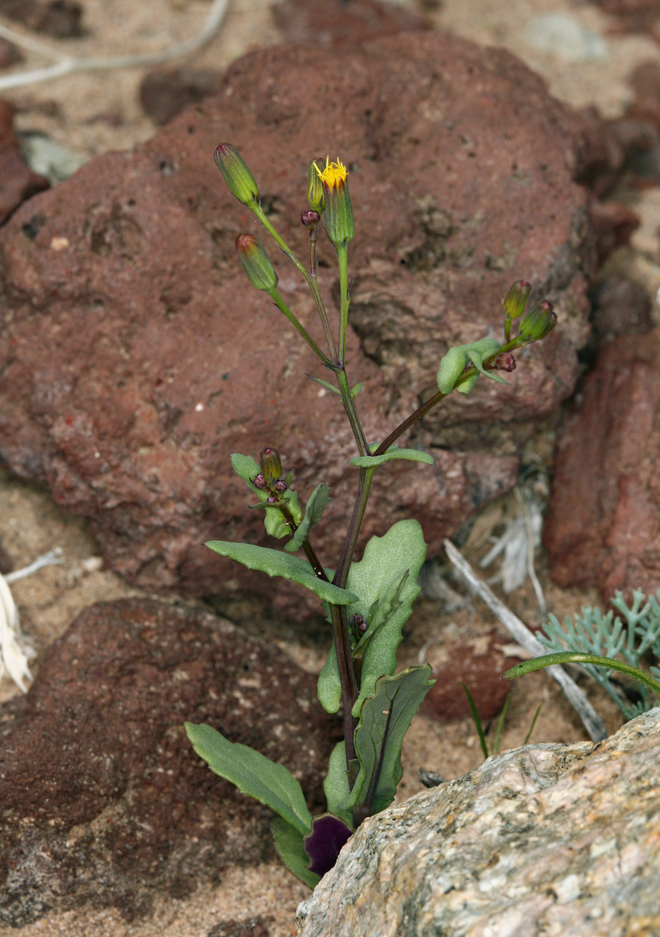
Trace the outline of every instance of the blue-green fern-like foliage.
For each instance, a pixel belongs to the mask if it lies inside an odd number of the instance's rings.
[[[660,663],[660,588],[655,595],[646,596],[642,590],[635,590],[632,595],[632,606],[628,606],[621,591],[617,591],[611,603],[623,617],[615,616],[613,610],[604,615],[598,607],[583,607],[580,614],[566,617],[563,627],[554,615],[549,615],[549,621],[542,626],[544,634],[537,631],[538,640],[552,652],[570,651],[593,654],[610,658],[620,656],[633,666],[638,667],[641,658],[649,651]],[[612,681],[612,671],[602,667],[583,663],[583,669],[606,690],[626,717],[632,719],[656,705],[648,689],[641,685],[636,686],[642,700],[632,703],[625,698],[618,684]],[[655,678],[660,678],[660,668],[652,665],[649,669]]]

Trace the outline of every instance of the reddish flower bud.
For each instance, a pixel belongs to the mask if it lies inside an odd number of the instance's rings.
[[[274,489],[278,494],[282,494],[286,491],[288,486],[285,481],[280,479],[276,481],[274,485]]]
[[[320,220],[320,216],[319,212],[312,210],[308,210],[301,213],[301,221],[304,226],[312,231],[316,228]]]
[[[507,372],[513,372],[516,368],[516,360],[512,354],[504,352],[500,354],[490,366],[490,370],[501,370]]]
[[[265,478],[263,474],[258,474],[253,481],[253,485],[259,489],[263,491],[266,487],[266,483]]]
[[[242,234],[236,238],[236,249],[249,279],[251,284],[257,289],[269,292],[277,286],[277,276],[266,252],[257,239],[252,234]]]

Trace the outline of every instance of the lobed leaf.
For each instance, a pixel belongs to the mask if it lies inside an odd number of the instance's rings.
[[[336,605],[348,605],[357,601],[357,597],[354,593],[338,587],[329,582],[317,578],[308,563],[300,558],[272,549],[249,544],[220,541],[209,541],[204,545],[217,553],[235,560],[248,568],[265,572],[270,576],[279,576],[301,584],[315,593],[321,598]]]
[[[213,772],[231,782],[241,791],[268,806],[304,836],[312,830],[312,820],[300,784],[286,767],[272,761],[253,749],[238,743],[232,743],[210,725],[196,725],[186,721],[185,729],[195,751],[209,766]]]

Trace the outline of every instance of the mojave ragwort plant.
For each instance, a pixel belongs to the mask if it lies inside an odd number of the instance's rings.
[[[350,462],[358,471],[355,501],[342,549],[334,570],[323,565],[313,546],[311,534],[329,500],[329,488],[322,482],[311,492],[303,509],[292,486],[293,472],[283,476],[278,450],[269,446],[261,452],[259,464],[251,455],[231,454],[232,466],[258,501],[251,507],[264,510],[266,532],[279,539],[290,538],[281,551],[243,543],[210,541],[207,547],[252,569],[295,581],[314,592],[322,601],[333,631],[333,646],[318,681],[318,698],[328,713],[342,712],[344,739],[332,752],[324,787],[328,812],[313,819],[299,783],[285,767],[242,745],[231,742],[209,725],[185,725],[195,750],[214,772],[275,811],[272,827],[276,848],[289,870],[312,888],[334,864],[342,845],[365,818],[386,808],[393,801],[402,772],[401,745],[409,724],[432,683],[430,665],[413,666],[395,674],[397,649],[418,590],[417,579],[427,551],[420,524],[414,519],[396,521],[384,536],[369,539],[360,561],[353,560],[374,473],[390,460],[401,459],[433,464],[432,456],[422,450],[396,447],[395,441],[416,421],[453,391],[469,393],[480,376],[508,384],[498,371],[511,371],[517,366],[512,352],[545,337],[557,323],[551,304],[542,300],[525,311],[531,288],[525,280],[515,282],[504,300],[504,343],[490,337],[449,349],[439,363],[436,393],[380,442],[367,442],[355,401],[362,385],[350,386],[345,364],[349,306],[348,247],[355,231],[345,165],[315,159],[308,165],[307,209],[300,217],[309,234],[309,268],[298,259],[263,212],[256,182],[234,146],[221,144],[214,158],[234,197],[249,208],[305,280],[316,305],[326,345],[324,352],[288,307],[277,289],[277,276],[264,248],[252,234],[241,234],[236,241],[237,251],[252,285],[268,295],[334,377],[336,384],[313,378],[340,398],[358,450]],[[337,256],[339,276],[339,319],[336,339],[317,282],[317,239],[323,215],[325,229]],[[511,339],[511,322],[520,318],[518,335]]]

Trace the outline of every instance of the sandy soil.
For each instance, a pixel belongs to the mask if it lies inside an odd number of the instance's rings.
[[[556,0],[446,0],[439,11],[427,14],[435,24],[482,43],[507,46],[545,77],[553,94],[578,107],[595,102],[606,115],[615,116],[623,111],[631,95],[624,78],[641,61],[660,58],[660,48],[648,38],[612,33],[613,22],[590,4]],[[63,550],[64,564],[43,570],[11,587],[27,634],[38,655],[65,630],[77,613],[91,603],[137,593],[111,572],[84,561],[100,553],[84,522],[61,511],[45,492],[0,469],[0,539],[17,569],[58,544]],[[205,937],[213,926],[226,918],[243,919],[259,914],[272,916],[272,937],[295,934],[294,912],[307,890],[278,865],[230,872],[217,889],[201,888],[192,898],[181,901],[158,897],[150,919],[127,925],[116,911],[56,913],[22,930],[23,936],[112,937]],[[19,108],[18,129],[44,132],[67,149],[87,158],[110,149],[130,147],[150,137],[156,128],[140,109],[137,92],[144,68],[120,72],[78,75],[5,93]],[[82,39],[48,43],[68,54],[82,55],[154,50],[195,33],[209,9],[201,0],[85,1],[85,22],[90,34]],[[421,765],[448,778],[460,776],[483,760],[474,728],[469,719],[445,726],[417,716],[403,747],[404,776],[398,798],[405,798],[422,788],[415,773]],[[538,702],[544,703],[532,738],[537,741],[576,741],[586,737],[580,723],[553,683],[541,673],[512,685],[512,701],[500,749],[521,745]],[[221,68],[249,49],[279,41],[271,21],[268,0],[235,0],[217,37],[190,64],[200,68]],[[533,51],[525,39],[525,28],[533,16],[550,11],[565,11],[608,41],[609,59],[573,62]],[[440,604],[422,601],[413,619],[404,654],[412,660],[429,637],[468,641],[496,624],[487,609],[476,608],[473,622],[466,610],[446,616]],[[656,191],[643,196],[644,228],[633,248],[614,261],[633,271],[654,298],[660,282]],[[593,595],[558,590],[549,583],[540,557],[540,576],[550,607],[559,617],[596,599]],[[297,643],[295,634],[285,633],[278,642],[299,664],[316,673],[327,647]],[[513,610],[531,624],[538,624],[532,591],[527,587],[507,599]],[[607,696],[590,686],[588,691],[611,732],[617,729],[622,720]],[[0,701],[19,691],[6,679],[0,683]],[[26,66],[41,66],[44,60],[28,55]],[[233,616],[240,622],[240,607]]]

